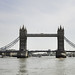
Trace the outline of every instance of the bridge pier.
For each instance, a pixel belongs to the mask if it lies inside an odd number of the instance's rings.
[[[19,51],[17,54],[17,57],[20,58],[24,58],[28,57],[27,44],[27,32],[26,27],[25,29],[23,25],[22,30],[20,27],[20,35],[19,33],[20,37],[19,35],[20,41],[19,46],[20,44],[19,48],[20,46]]]
[[[17,55],[17,58],[27,58],[28,56],[28,51],[21,51],[23,52],[19,51]]]
[[[57,41],[58,39],[58,48],[56,52],[56,58],[62,58],[60,57],[65,58],[66,58],[66,53],[64,49],[64,28],[61,28],[61,25],[59,29],[58,27],[57,35],[58,33]]]

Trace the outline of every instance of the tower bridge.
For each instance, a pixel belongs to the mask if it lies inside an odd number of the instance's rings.
[[[19,51],[12,51],[12,52],[16,52],[17,53],[17,57],[20,57],[20,58],[23,57],[25,58],[28,57],[28,52],[31,52],[27,50],[27,37],[33,37],[34,38],[34,37],[57,37],[57,50],[54,51],[56,52],[56,58],[60,58],[60,57],[66,58],[66,53],[67,51],[65,51],[65,49],[64,49],[64,40],[66,40],[66,42],[68,42],[73,47],[75,48],[75,44],[70,41],[71,41],[66,38],[64,35],[64,28],[63,28],[60,26],[60,28],[58,28],[58,30],[57,30],[57,34],[44,34],[44,33],[41,33],[41,34],[27,34],[27,29],[26,28],[24,28],[24,26],[22,28],[20,28],[20,30],[19,30],[19,37],[10,43],[3,47],[0,48],[1,51],[0,52],[2,51],[3,52],[3,51],[6,52],[7,49],[15,45],[19,41]],[[32,52],[38,52],[38,51],[32,51]],[[42,51],[42,52],[46,52],[46,51]],[[40,50],[39,52],[41,52]],[[70,52],[69,50],[68,52]],[[4,50],[5,50],[5,51]],[[9,52],[10,52],[10,51]]]
[[[27,49],[27,37],[57,37],[58,45],[58,47],[56,53],[56,58],[57,58],[61,57],[66,58],[66,53],[64,49],[64,30],[60,25],[60,28],[58,28],[57,33],[58,34],[42,34],[44,33],[38,34],[27,34],[27,30],[28,29],[24,28],[24,25],[22,29],[20,29],[20,38],[19,36],[20,40],[20,54],[22,51],[26,51]],[[61,54],[64,53],[65,55],[65,56]]]

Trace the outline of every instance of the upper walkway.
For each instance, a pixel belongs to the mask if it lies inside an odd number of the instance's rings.
[[[59,35],[55,34],[46,34],[40,33],[42,34],[27,34],[27,37],[57,37]]]

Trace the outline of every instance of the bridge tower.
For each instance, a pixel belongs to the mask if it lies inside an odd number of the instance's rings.
[[[20,37],[19,44],[19,49],[18,56],[19,58],[28,57],[27,44],[27,30],[28,29],[24,28],[24,24],[22,28],[20,28],[19,33],[19,39]]]
[[[23,24],[22,30],[20,27],[20,34],[19,32],[20,37],[19,35],[20,39],[20,43],[18,44],[20,44],[19,48],[20,46],[19,50],[22,51],[26,51],[27,49],[27,29],[23,27],[25,26]]]
[[[58,27],[57,35],[58,35],[57,39],[58,43],[58,48],[56,52],[56,58],[60,58],[61,57],[66,58],[66,53],[64,49],[64,28],[62,28],[61,25],[59,29]]]

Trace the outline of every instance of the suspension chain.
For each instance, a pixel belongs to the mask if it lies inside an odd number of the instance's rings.
[[[64,36],[64,40],[71,46],[74,48],[75,48],[75,44],[69,40]]]
[[[17,38],[13,41],[5,46],[0,48],[0,50],[5,50],[10,48],[16,44],[19,40],[19,37]]]

